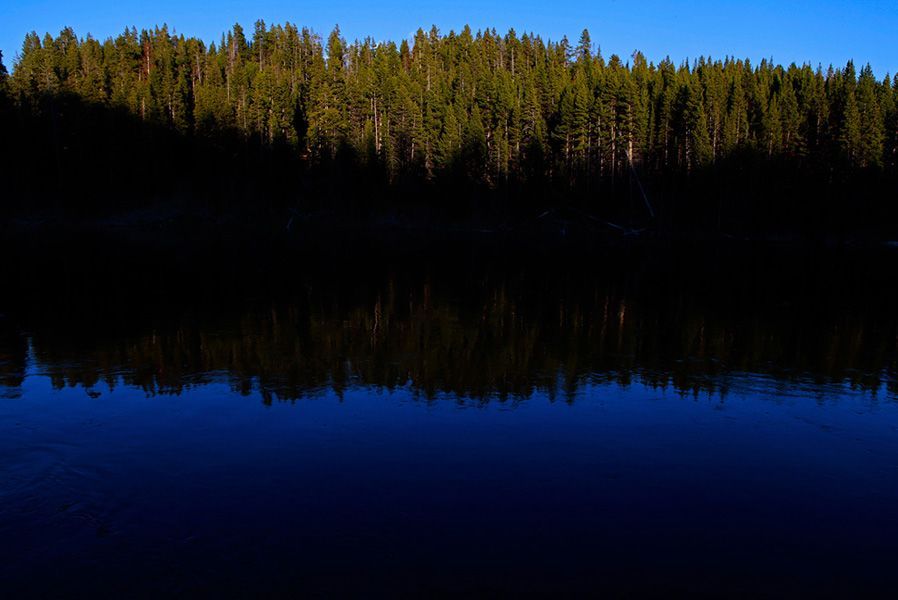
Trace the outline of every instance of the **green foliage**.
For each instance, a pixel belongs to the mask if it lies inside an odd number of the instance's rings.
[[[4,93],[7,91],[8,81],[8,72],[6,67],[3,62],[2,51],[0,51],[0,93]]]
[[[616,55],[605,59],[585,29],[574,47],[565,39],[550,43],[531,33],[462,30],[443,34],[434,27],[398,44],[367,39],[347,43],[337,26],[326,38],[289,23],[271,26],[257,20],[250,40],[237,23],[214,44],[172,33],[166,25],[149,30],[126,29],[113,39],[80,38],[68,27],[55,36],[28,33],[11,77],[0,66],[0,91],[20,107],[41,107],[47,98],[69,95],[93,107],[122,112],[190,139],[241,140],[255,148],[276,147],[306,165],[321,165],[338,158],[379,171],[374,179],[387,182],[460,178],[487,190],[519,185],[598,197],[605,191],[629,194],[632,174],[686,191],[677,183],[710,171],[721,172],[754,156],[756,173],[788,161],[791,169],[805,170],[806,181],[844,181],[867,172],[893,174],[898,166],[898,79],[877,81],[868,65],[858,75],[851,61],[842,69],[775,65],[763,60],[757,67],[746,60],[705,58],[675,66],[668,58],[655,65],[636,51],[627,62]]]
[[[7,127],[7,114],[10,102],[9,95],[9,80],[8,73],[3,61],[2,51],[0,51],[0,134]]]

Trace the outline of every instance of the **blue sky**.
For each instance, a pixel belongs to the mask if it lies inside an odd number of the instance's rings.
[[[512,26],[519,32],[532,31],[555,41],[565,34],[574,42],[585,26],[606,56],[615,53],[626,57],[639,48],[655,63],[668,54],[676,62],[701,55],[748,57],[755,61],[766,57],[782,63],[803,62],[843,65],[850,57],[858,63],[870,62],[878,76],[898,71],[898,0],[795,0],[714,1],[608,0],[505,0],[497,2],[461,0],[437,2],[398,0],[337,0],[310,2],[262,0],[253,3],[230,0],[98,0],[90,3],[67,0],[0,0],[0,45],[6,66],[11,67],[26,31],[57,33],[64,25],[71,25],[80,37],[90,32],[99,39],[119,33],[125,26],[149,27],[166,23],[177,31],[213,42],[236,21],[249,30],[258,17],[269,23],[289,21],[310,27],[325,36],[337,22],[348,39],[367,36],[398,40],[435,23],[444,33],[468,23],[474,28],[494,27],[503,32]]]

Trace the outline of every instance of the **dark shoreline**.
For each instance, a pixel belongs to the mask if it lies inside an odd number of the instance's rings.
[[[520,249],[543,247],[580,249],[631,246],[678,246],[727,245],[781,249],[786,252],[819,249],[871,249],[896,247],[897,241],[888,236],[857,232],[832,233],[787,231],[760,233],[734,233],[723,231],[663,230],[650,223],[631,223],[607,221],[578,209],[561,207],[509,219],[449,220],[419,216],[386,215],[378,217],[354,218],[331,214],[305,214],[295,211],[263,218],[239,213],[219,213],[164,206],[96,217],[76,218],[63,214],[48,214],[0,219],[0,243],[7,249],[17,246],[34,247],[64,242],[98,239],[149,250],[164,248],[187,250],[194,246],[228,242],[249,248],[270,244],[299,247],[325,247],[331,242],[348,239],[387,244],[408,244],[411,251],[416,243],[425,248],[436,243],[450,244],[472,242],[487,246],[511,244]]]

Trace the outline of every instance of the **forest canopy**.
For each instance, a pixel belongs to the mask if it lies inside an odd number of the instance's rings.
[[[656,218],[663,225],[738,229],[774,225],[790,228],[882,225],[894,222],[898,163],[898,76],[877,78],[869,66],[817,67],[730,58],[651,63],[638,51],[627,57],[603,56],[584,29],[576,45],[515,32],[418,30],[411,40],[377,42],[369,38],[348,43],[337,27],[325,38],[289,23],[270,27],[260,20],[249,35],[238,24],[211,45],[160,26],[151,30],[125,29],[119,36],[101,41],[66,28],[56,36],[28,33],[10,76],[0,70],[0,91],[6,131],[6,163],[15,165],[18,155],[44,156],[42,170],[55,169],[59,180],[85,180],[77,147],[133,173],[149,188],[161,178],[208,180],[237,177],[264,179],[267,192],[278,189],[279,206],[361,205],[367,200],[342,198],[352,192],[343,175],[355,172],[372,206],[383,207],[391,194],[418,205],[429,201],[453,204],[464,213],[572,203],[595,214],[618,218]],[[159,157],[160,144],[180,149]],[[248,194],[264,185],[258,182],[242,188]],[[145,167],[129,166],[123,152]],[[28,173],[28,164],[12,172]]]

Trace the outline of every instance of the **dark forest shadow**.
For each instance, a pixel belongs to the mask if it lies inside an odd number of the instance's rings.
[[[428,173],[423,163],[410,163],[393,176],[375,153],[361,153],[349,144],[339,144],[332,155],[310,157],[289,143],[265,143],[262,139],[210,123],[186,133],[115,108],[87,102],[73,94],[44,94],[29,102],[3,101],[0,161],[6,172],[2,216],[23,219],[55,218],[68,223],[117,215],[124,226],[136,219],[190,221],[190,226],[272,224],[277,227],[297,221],[368,224],[405,223],[410,225],[532,228],[546,211],[570,206],[583,215],[580,225],[589,226],[590,218],[629,228],[663,234],[816,237],[894,237],[898,214],[895,177],[880,169],[833,169],[831,165],[744,149],[701,168],[641,174],[634,169],[614,179],[552,168],[539,146],[525,151],[520,170],[493,180],[481,174],[486,148],[481,138],[467,137],[444,168]]]

